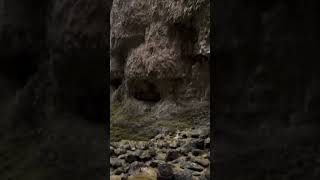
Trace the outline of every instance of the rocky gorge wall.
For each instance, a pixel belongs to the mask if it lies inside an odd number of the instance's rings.
[[[248,0],[238,1],[228,0],[226,1],[216,1],[214,10],[215,18],[214,25],[215,63],[214,94],[215,144],[214,158],[216,175],[218,180],[227,179],[315,179],[319,177],[318,163],[319,155],[318,134],[315,128],[318,124],[319,110],[319,76],[317,63],[313,60],[318,58],[317,44],[319,37],[318,13],[316,9],[319,5],[318,1],[292,1],[278,0],[257,2]]]
[[[149,0],[145,1],[115,0],[112,6],[110,18],[111,27],[110,38],[110,104],[111,108],[110,135],[111,142],[110,151],[110,179],[114,180],[119,179],[182,179],[186,180],[197,179],[210,179],[210,158],[209,117],[210,77],[209,73],[210,51],[209,35],[210,31],[210,0],[191,1],[157,1]],[[193,137],[181,134],[190,133],[192,127],[194,132],[205,131],[204,136]]]
[[[209,41],[210,25],[210,4],[209,0],[191,1],[123,1],[117,0],[113,2],[111,13],[110,65],[111,87],[110,85],[111,100],[111,140],[128,139],[148,139],[155,135],[160,128],[182,129],[188,127],[205,125],[209,124],[209,97],[210,93],[209,72],[210,45]]]
[[[31,1],[25,2],[20,0],[12,1],[1,0],[0,9],[0,50],[0,92],[0,102],[1,138],[2,147],[0,151],[5,166],[0,167],[0,179],[66,179],[75,178],[79,179],[104,178],[106,174],[105,152],[107,132],[105,128],[105,122],[107,94],[106,84],[108,83],[107,69],[109,56],[109,17],[112,1],[97,0],[91,1],[80,0],[72,1]]]

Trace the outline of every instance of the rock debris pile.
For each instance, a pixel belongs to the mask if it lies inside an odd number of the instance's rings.
[[[186,129],[188,130],[174,132],[164,131],[159,134],[149,141],[135,141],[123,140],[119,142],[113,142],[110,146],[110,171],[111,179],[152,179],[175,180],[191,180],[195,179],[202,180],[210,179],[210,146],[209,127],[194,129]]]

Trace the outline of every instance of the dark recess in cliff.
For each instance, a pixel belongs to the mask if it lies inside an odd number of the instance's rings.
[[[143,1],[125,1],[117,0],[113,3],[111,12],[110,53],[110,74],[111,84],[110,89],[111,103],[111,137],[113,141],[129,138],[133,140],[144,139],[157,135],[157,128],[165,128],[182,129],[188,127],[207,126],[209,122],[209,66],[210,46],[209,39],[210,27],[210,0],[162,1],[147,0]]]

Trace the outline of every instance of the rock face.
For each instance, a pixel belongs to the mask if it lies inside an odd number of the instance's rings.
[[[318,178],[317,164],[312,159],[319,158],[318,136],[314,127],[318,126],[319,108],[319,70],[313,60],[319,57],[317,49],[319,38],[319,20],[316,9],[319,5],[319,1],[295,2],[282,0],[257,2],[253,1],[244,1],[226,0],[215,3],[215,33],[214,37],[216,65],[215,72],[214,108],[216,113],[215,140],[215,168],[217,179],[311,179]]]
[[[140,116],[141,120],[149,123],[144,123],[145,129],[154,129],[153,126],[166,126],[167,120],[160,125],[158,124],[162,119],[169,120],[185,122],[188,117],[193,125],[207,123],[209,118],[208,114],[209,94],[209,67],[210,45],[209,40],[210,26],[210,4],[209,0],[192,1],[154,1],[150,0],[144,1],[115,0],[113,4],[111,12],[111,57],[110,62],[111,88],[111,104],[120,104],[119,113],[122,117],[113,116],[112,126],[116,128],[123,128],[122,123],[132,126],[124,116],[132,117]],[[147,135],[147,133],[140,135],[143,136]],[[155,135],[154,131],[151,135]],[[114,122],[119,119],[120,121]]]
[[[194,142],[202,142],[206,139],[210,139],[208,131],[208,128],[197,129],[203,136],[194,137],[191,129],[187,129],[183,131],[178,131],[174,133],[162,132],[148,141],[133,141],[123,140],[119,142],[112,142],[110,148],[110,173],[113,178],[133,179],[138,177],[148,179],[157,180],[177,180],[210,179],[210,175],[209,171],[210,167],[210,149],[204,145],[195,147],[193,146]],[[152,172],[154,173],[146,173],[146,171]]]
[[[97,0],[88,2],[83,0],[79,0],[74,2],[66,1],[57,2],[52,0],[49,5],[50,13],[47,24],[48,43],[50,44],[49,51],[50,61],[53,75],[56,81],[57,91],[58,96],[57,101],[62,111],[72,112],[80,115],[92,120],[103,121],[105,117],[105,113],[104,106],[106,105],[105,101],[106,91],[105,84],[107,80],[106,74],[107,72],[107,63],[105,59],[109,57],[108,46],[108,29],[109,31],[108,14],[112,1]]]
[[[105,126],[107,88],[106,90],[109,54],[109,17],[112,1],[97,0],[91,1],[80,0],[72,1],[65,0],[59,1],[48,0],[44,1],[33,0],[27,2],[20,0],[0,0],[0,102],[1,138],[1,143],[8,144],[0,153],[8,154],[8,159],[14,159],[10,156],[17,156],[18,162],[7,160],[8,169],[0,169],[0,179],[55,179],[88,179],[92,178],[103,179],[105,175]],[[15,172],[16,166],[29,167],[22,172]],[[34,167],[38,164],[42,164],[43,171],[39,172],[39,167]],[[26,145],[18,145],[22,138]],[[18,156],[22,148],[25,155]],[[5,139],[15,139],[10,141]]]

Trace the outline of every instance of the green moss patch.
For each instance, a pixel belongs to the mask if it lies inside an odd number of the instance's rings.
[[[117,104],[111,104],[111,110],[110,108],[111,113],[110,132],[110,138],[113,143],[113,141],[128,140],[145,141],[150,139],[156,135],[159,128],[166,128],[174,130],[181,130],[193,127],[193,121],[190,114],[186,113],[182,113],[171,119],[158,119],[152,118],[152,113],[150,112],[139,116],[133,117],[126,114],[121,110],[121,105]]]
[[[119,113],[115,116],[111,117],[110,132],[110,136],[111,141],[118,141],[123,139],[128,140],[148,140],[152,135],[148,130],[146,131],[144,130],[146,126],[147,122],[148,114],[144,115],[145,116],[129,117],[128,115]]]

